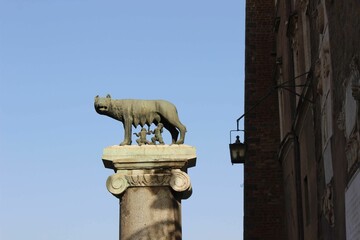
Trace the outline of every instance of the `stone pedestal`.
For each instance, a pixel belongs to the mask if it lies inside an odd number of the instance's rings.
[[[113,146],[105,148],[102,157],[105,167],[115,170],[115,174],[109,177],[106,183],[107,188],[112,194],[120,199],[120,240],[137,240],[141,239],[158,240],[181,240],[181,199],[188,198],[191,194],[191,186],[190,179],[187,173],[188,168],[195,166],[196,160],[196,152],[194,147],[183,145],[149,145],[137,146],[131,145],[129,146]]]

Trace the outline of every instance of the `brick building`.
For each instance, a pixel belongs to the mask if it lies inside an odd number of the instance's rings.
[[[360,64],[360,2],[356,0],[343,1],[323,0],[247,0],[246,5],[245,109],[245,138],[248,145],[248,152],[244,170],[245,179],[244,196],[244,240],[263,239],[289,239],[293,240],[312,239],[360,239]]]
[[[267,104],[259,104],[255,111],[250,111],[245,117],[245,121],[246,141],[248,145],[247,159],[244,168],[244,240],[261,239],[284,239],[284,221],[283,210],[284,202],[282,186],[282,170],[277,159],[277,151],[279,144],[279,133],[278,128],[279,124],[278,105],[277,94],[271,94],[265,99]],[[275,10],[273,1],[259,0],[248,0],[246,6],[246,27],[245,50],[245,113],[262,98],[267,96],[269,91],[274,84],[274,79],[273,72],[275,60],[274,54],[275,38],[272,30]]]

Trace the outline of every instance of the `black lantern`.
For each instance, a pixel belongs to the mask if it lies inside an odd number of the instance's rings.
[[[239,136],[236,136],[236,140],[234,143],[230,143],[229,145],[231,160],[232,164],[246,163],[245,162],[245,160],[247,147],[246,143],[242,143]],[[230,142],[231,140],[231,131],[230,133]],[[238,130],[236,131],[240,131],[242,130]]]

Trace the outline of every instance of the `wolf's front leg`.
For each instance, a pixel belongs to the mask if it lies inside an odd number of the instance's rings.
[[[121,143],[119,144],[122,146],[127,145],[131,145],[132,129],[131,120],[127,120],[129,121],[124,121],[124,141]]]

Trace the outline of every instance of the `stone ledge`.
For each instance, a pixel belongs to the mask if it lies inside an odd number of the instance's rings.
[[[196,163],[196,150],[194,147],[187,145],[177,145],[145,145],[139,146],[135,145],[119,146],[117,145],[108,147],[104,149],[102,158],[105,168],[116,170],[122,170],[147,169],[153,169],[166,168],[177,169],[194,167]]]

